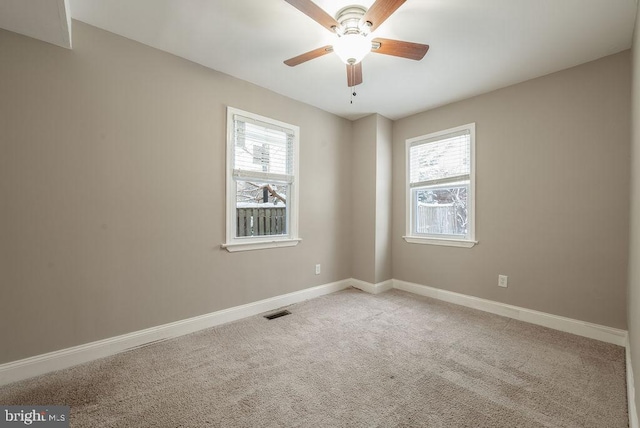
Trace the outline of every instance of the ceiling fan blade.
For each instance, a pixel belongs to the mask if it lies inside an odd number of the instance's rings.
[[[291,67],[298,65],[305,62],[319,57],[329,53],[333,51],[331,44],[326,46],[322,47],[302,54],[284,61],[285,64]]]
[[[321,8],[311,1],[309,0],[284,0],[312,19],[324,27],[333,32],[335,27],[338,27],[339,23]]]
[[[374,45],[372,52],[383,54],[396,56],[419,61],[423,58],[429,49],[429,45],[382,38],[377,38],[372,41]],[[376,42],[381,45],[377,48],[375,46]]]
[[[371,31],[375,31],[378,26],[380,25],[403,4],[407,0],[376,0],[374,4],[367,11],[362,19],[365,22],[369,22],[372,24]]]
[[[362,64],[361,62],[354,65],[347,64],[347,78],[349,87],[353,87],[362,83],[363,82],[362,75]]]

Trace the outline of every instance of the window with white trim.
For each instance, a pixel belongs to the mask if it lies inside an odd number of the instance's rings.
[[[226,243],[222,246],[229,251],[250,250],[295,245],[300,241],[298,234],[298,173],[299,127],[230,107],[227,107],[227,183],[226,192],[227,214],[227,230]]]
[[[407,201],[406,242],[471,247],[476,243],[474,231],[475,199],[475,123],[458,127],[406,140],[406,157],[407,179],[406,183]]]

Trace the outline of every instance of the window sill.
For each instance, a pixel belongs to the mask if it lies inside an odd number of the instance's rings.
[[[273,248],[286,247],[290,247],[295,246],[303,240],[299,238],[293,239],[279,240],[267,241],[254,241],[243,243],[244,242],[220,244],[222,245],[220,246],[230,252],[234,252],[256,250]]]
[[[470,248],[476,245],[478,241],[465,240],[449,239],[445,239],[427,238],[411,236],[403,236],[403,238],[406,242],[416,244],[434,245]]]

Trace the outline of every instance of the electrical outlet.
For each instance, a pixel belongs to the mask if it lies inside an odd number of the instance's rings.
[[[321,266],[320,264],[316,264],[315,267],[315,274],[318,275],[321,273]]]
[[[507,288],[508,284],[508,276],[504,275],[499,275],[498,278],[498,286],[500,287]]]

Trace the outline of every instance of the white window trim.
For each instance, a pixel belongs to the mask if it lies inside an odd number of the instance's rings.
[[[479,242],[475,240],[475,194],[475,173],[476,169],[475,152],[475,122],[464,125],[412,138],[406,140],[405,149],[405,169],[406,173],[405,180],[405,208],[406,212],[405,227],[405,234],[403,238],[407,243],[433,245],[469,248],[474,246]],[[412,234],[413,211],[411,205],[410,173],[409,154],[412,143],[423,140],[436,138],[441,136],[468,129],[470,133],[470,140],[471,168],[469,176],[470,186],[469,190],[471,198],[470,205],[470,213],[468,214],[469,232],[469,239],[453,239],[445,237],[441,238],[417,235]]]
[[[222,244],[221,247],[226,249],[230,252],[244,251],[264,249],[270,248],[285,247],[290,247],[296,245],[303,240],[298,238],[299,239],[287,239],[273,240],[262,242],[250,242],[240,243]]]
[[[429,238],[410,236],[403,236],[404,240],[409,243],[445,246],[459,247],[470,248],[476,245],[478,241],[465,240],[451,239],[439,239]]]
[[[230,252],[244,251],[294,246],[303,240],[299,238],[298,231],[299,199],[299,137],[300,131],[299,127],[232,107],[228,106],[227,111],[226,154],[226,242],[220,246]],[[235,114],[251,119],[275,125],[292,130],[294,134],[293,155],[294,180],[290,188],[290,193],[287,203],[288,217],[288,234],[281,236],[242,237],[238,239],[235,235],[236,223],[236,185],[232,177],[233,169],[234,129],[233,118]]]

